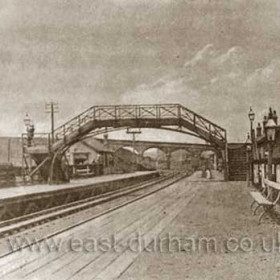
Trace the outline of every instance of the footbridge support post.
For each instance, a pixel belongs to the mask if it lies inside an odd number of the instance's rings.
[[[229,181],[229,167],[228,152],[228,145],[227,140],[225,144],[224,160],[224,177],[225,181]]]
[[[48,182],[50,185],[54,183],[58,183],[69,182],[70,179],[68,167],[64,153],[61,153],[57,152],[52,155],[52,158],[50,162],[48,173]]]
[[[167,169],[170,170],[171,168],[171,151],[168,149],[166,152],[166,157]]]
[[[41,179],[45,182],[48,182],[49,184],[58,183],[68,182],[69,180],[68,168],[67,161],[63,153],[48,153],[50,154],[45,154],[44,157],[41,155],[33,155],[32,159],[33,159],[37,166],[34,170],[27,175],[31,178],[29,179],[32,180],[32,178],[36,173],[40,174]]]

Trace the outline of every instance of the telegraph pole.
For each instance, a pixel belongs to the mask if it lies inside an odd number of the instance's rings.
[[[57,113],[58,113],[58,103],[52,102],[48,102],[50,103],[46,103],[45,106],[46,113],[50,113],[51,117],[51,142],[53,145],[54,141],[54,114]]]
[[[127,132],[125,133],[130,134],[132,134],[132,141],[133,151],[133,155],[136,159],[135,162],[138,163],[136,152],[135,146],[136,134],[141,134],[141,130],[140,129],[136,130],[135,130],[128,128],[127,127]]]

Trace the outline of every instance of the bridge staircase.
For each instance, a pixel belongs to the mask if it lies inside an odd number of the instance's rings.
[[[246,145],[242,144],[229,144],[228,147],[229,170],[229,180],[232,181],[246,181],[248,174],[248,167],[249,169],[248,160],[248,156],[246,148]]]

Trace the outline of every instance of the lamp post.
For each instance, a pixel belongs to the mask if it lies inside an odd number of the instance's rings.
[[[23,121],[24,121],[24,123],[26,127],[26,129],[30,126],[31,122],[31,119],[27,113],[26,115]]]
[[[253,124],[255,117],[255,113],[253,111],[252,107],[250,107],[250,112],[249,110],[248,116],[250,123],[250,134],[252,145],[254,145],[254,139],[255,141],[254,137],[253,128]],[[252,147],[254,148],[254,146]],[[252,150],[254,151],[254,149]]]
[[[277,126],[275,122],[272,118],[269,118],[265,126],[265,130],[266,136],[268,143],[268,149],[269,147],[268,154],[268,179],[270,180],[274,179],[272,177],[272,168],[273,150],[273,146],[275,141],[276,131]]]
[[[248,115],[250,122],[250,131],[251,139],[254,139],[252,138],[253,130],[253,123],[255,118],[255,114],[252,109],[252,107],[250,107],[250,111],[249,111]]]
[[[27,137],[27,146],[30,147],[31,145],[32,140],[34,136],[34,133],[35,129],[31,119],[27,113],[24,119],[24,123],[26,127]]]
[[[105,132],[103,136],[104,140],[104,142],[103,142],[105,147],[106,147],[107,150],[108,148],[108,134],[107,129],[106,127]],[[103,169],[105,172],[106,174],[106,169],[108,166],[108,160],[107,151],[105,151],[104,156],[104,162]]]
[[[133,152],[133,156],[135,159],[135,163],[138,164],[138,156],[136,152],[135,145],[136,138],[136,134],[140,134],[142,133],[140,129],[134,129],[136,130],[130,129],[128,126],[126,133],[128,134],[132,134],[132,144]]]
[[[247,169],[247,181],[246,179],[247,183],[247,187],[251,186],[250,185],[250,177],[251,177],[250,175],[251,171],[250,173],[251,168],[250,159],[250,153],[252,149],[252,143],[250,138],[250,134],[248,132],[247,138],[245,143],[246,147],[246,153]]]
[[[53,144],[55,140],[53,139],[55,138],[54,131],[55,130],[54,127],[54,114],[57,113],[58,113],[58,103],[52,102],[48,103],[46,103],[45,106],[46,113],[50,113],[51,117],[51,143]]]

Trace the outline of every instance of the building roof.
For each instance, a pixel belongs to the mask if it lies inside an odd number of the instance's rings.
[[[112,153],[112,151],[106,147],[106,146],[103,142],[103,141],[92,137],[84,140],[80,141],[82,144],[95,151],[99,153]]]
[[[20,137],[0,137],[0,164],[8,164],[6,163],[12,164],[15,166],[21,166],[22,164],[22,142]]]
[[[0,164],[8,164],[6,163],[12,164],[19,167],[22,165],[22,141],[21,137],[0,137]],[[98,153],[112,153],[112,151],[108,149],[104,143],[102,143],[102,140],[98,140],[92,137],[81,141],[82,144],[95,151]],[[34,147],[34,149],[38,149],[38,153],[42,147],[46,147],[47,143],[48,143],[46,138],[35,138],[34,141],[36,143],[36,147]]]
[[[205,158],[205,159],[209,158],[215,154],[213,151],[203,151],[200,156],[201,158]]]
[[[122,149],[130,151],[130,152],[135,154],[138,155],[139,153],[134,149],[132,148],[134,147],[122,147]]]

